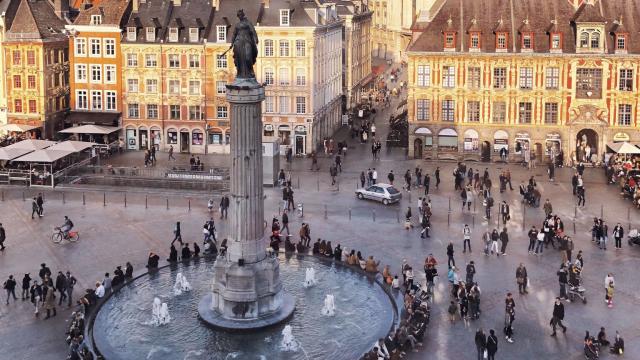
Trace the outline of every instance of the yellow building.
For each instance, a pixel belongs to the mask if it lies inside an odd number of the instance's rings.
[[[20,0],[14,18],[5,34],[2,45],[8,110],[7,117],[8,123],[18,123],[38,126],[42,138],[53,138],[58,130],[62,129],[65,112],[68,108],[68,97],[69,93],[68,78],[69,65],[68,58],[68,40],[63,28],[67,22],[68,2],[57,0],[52,4],[46,0]]]
[[[16,0],[12,1],[4,1],[0,2],[0,14],[4,14],[4,16],[0,16],[0,43],[4,43],[6,33],[11,26],[17,9],[20,2]],[[7,82],[5,76],[6,71],[5,62],[6,60],[4,51],[0,51],[0,126],[1,126],[7,123],[7,114],[8,110],[7,95]]]
[[[575,5],[565,0],[551,0],[544,6],[533,0],[494,0],[480,4],[472,0],[447,0],[440,11],[409,48],[409,156],[416,157],[463,158],[496,158],[501,148],[506,148],[511,159],[533,156],[542,159],[554,155],[566,162],[602,159],[606,144],[617,141],[640,141],[637,119],[638,93],[638,58],[640,42],[630,36],[640,30],[633,21],[625,22],[623,18],[636,18],[639,14],[629,14],[625,0],[596,1],[590,0]]]

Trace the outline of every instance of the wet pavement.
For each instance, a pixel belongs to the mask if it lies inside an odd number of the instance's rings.
[[[407,160],[403,149],[382,149],[382,160],[372,161],[369,144],[350,143],[350,149],[345,159],[338,186],[332,186],[328,172],[329,158],[320,158],[321,171],[309,171],[310,159],[296,159],[291,167],[296,203],[304,203],[304,217],[290,216],[292,233],[297,234],[302,221],[310,222],[312,238],[322,237],[346,248],[360,250],[366,256],[372,254],[398,273],[403,258],[415,267],[417,280],[423,281],[422,262],[432,252],[439,261],[440,281],[437,286],[431,321],[421,352],[408,355],[412,359],[475,359],[474,333],[478,326],[495,329],[501,336],[504,319],[504,298],[507,292],[515,293],[516,311],[514,345],[499,337],[498,359],[581,359],[583,334],[588,329],[593,335],[603,325],[612,339],[617,329],[625,339],[627,359],[640,351],[640,331],[635,313],[640,301],[636,271],[640,268],[640,248],[631,248],[624,242],[622,251],[616,251],[611,243],[607,251],[600,250],[590,242],[591,218],[602,215],[612,229],[617,221],[626,227],[640,227],[640,211],[630,208],[630,202],[622,199],[616,186],[605,184],[601,169],[586,169],[587,208],[576,208],[570,185],[571,169],[557,169],[556,183],[547,181],[545,168],[527,170],[517,165],[468,163],[471,168],[488,168],[495,183],[499,171],[508,166],[512,173],[514,190],[501,194],[494,188],[496,204],[505,199],[511,208],[511,220],[507,224],[510,240],[505,257],[486,257],[481,254],[481,234],[487,226],[481,207],[462,212],[458,193],[453,191],[452,172],[455,164]],[[167,257],[174,221],[182,221],[183,239],[187,242],[201,241],[201,226],[210,215],[206,210],[207,194],[173,192],[107,191],[46,191],[45,217],[32,220],[30,198],[36,189],[3,188],[0,219],[7,231],[6,250],[0,254],[0,279],[13,273],[20,280],[26,271],[36,277],[40,262],[46,262],[53,272],[70,270],[79,280],[76,294],[129,260],[137,271],[143,269],[149,250],[158,252],[163,260]],[[585,262],[584,279],[588,303],[565,303],[567,333],[552,339],[549,325],[555,296],[559,293],[556,272],[560,262],[560,253],[550,249],[539,257],[527,254],[527,232],[532,224],[540,227],[544,213],[541,208],[524,208],[517,190],[518,183],[535,175],[544,200],[549,198],[575,243],[574,253],[583,249]],[[64,333],[71,310],[60,310],[57,317],[49,320],[34,319],[30,303],[18,301],[0,305],[0,346],[3,359],[63,359],[66,349]],[[392,168],[398,180],[406,170],[418,166],[432,175],[436,166],[441,166],[441,189],[434,189],[433,177],[430,197],[434,208],[431,239],[420,239],[418,230],[404,230],[401,221],[407,206],[411,205],[415,215],[417,199],[423,192],[422,188],[404,193],[401,203],[385,207],[378,203],[357,200],[354,193],[360,172],[374,166],[383,180]],[[454,242],[456,264],[463,265],[473,259],[476,264],[476,278],[482,290],[481,318],[467,325],[460,321],[450,324],[445,314],[449,299],[446,283],[446,244]],[[53,227],[62,223],[67,214],[80,232],[80,242],[55,244],[49,240]],[[265,217],[278,216],[282,190],[271,188],[265,190]],[[527,268],[531,283],[528,295],[518,295],[514,271],[521,261]],[[604,302],[604,276],[611,271],[616,277],[615,306],[609,310]],[[471,225],[473,253],[462,254],[462,228],[465,223]],[[389,109],[382,109],[375,122],[379,133],[386,134]],[[116,162],[124,164],[134,161],[137,153],[129,153]],[[222,158],[200,156],[213,164],[224,163]],[[224,236],[226,223],[216,219],[219,234]],[[497,215],[489,226],[496,227]],[[348,137],[343,129],[339,139]],[[400,100],[395,99],[390,108]]]

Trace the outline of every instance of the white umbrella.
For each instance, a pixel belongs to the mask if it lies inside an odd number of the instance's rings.
[[[24,155],[32,151],[33,150],[25,149],[19,149],[15,148],[11,149],[4,147],[6,148],[0,148],[0,160],[12,160],[19,157]]]
[[[23,124],[6,124],[2,126],[0,126],[0,131],[13,132],[24,132],[38,128],[39,127]]]
[[[49,150],[61,150],[66,151],[79,152],[88,148],[90,148],[96,144],[91,142],[73,141],[65,141],[56,144],[46,149]]]
[[[97,134],[106,135],[114,132],[120,129],[119,127],[113,127],[94,125],[80,125],[82,126],[73,127],[62,130],[57,133],[83,134]]]
[[[21,141],[8,146],[4,149],[27,149],[32,151],[37,150],[43,149],[56,144],[57,143],[53,141],[34,139],[29,139]]]
[[[44,150],[39,150],[32,152],[14,160],[22,162],[51,163],[75,152],[74,151],[54,150],[50,150],[46,149]]]
[[[615,152],[619,154],[640,154],[640,148],[637,147],[627,142],[622,142],[618,143],[615,143],[607,145]]]

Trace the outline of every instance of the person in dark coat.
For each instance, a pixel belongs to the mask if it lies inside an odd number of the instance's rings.
[[[179,241],[182,245],[181,230],[180,222],[178,221],[175,226],[174,231],[174,238],[171,243],[172,247],[175,242],[175,241]]]
[[[176,262],[178,259],[178,254],[177,250],[174,245],[171,245],[170,250],[170,254],[168,259],[167,260],[167,261],[172,262]]]
[[[552,320],[551,318],[550,325],[552,326],[553,332],[550,336],[556,336],[556,327],[558,326],[562,328],[564,333],[566,333],[567,328],[561,323],[564,318],[564,306],[561,301],[560,297],[556,297],[554,306]]]
[[[159,256],[156,254],[152,252],[151,251],[148,258],[148,262],[146,266],[149,270],[156,269],[158,268]],[[171,246],[173,247],[173,250],[175,250],[175,247]],[[177,251],[176,253],[176,258],[177,256]]]
[[[32,280],[29,273],[26,273],[23,278],[22,281],[22,297],[21,295],[22,300],[28,299],[29,297],[29,292],[31,280]]]
[[[182,260],[187,260],[191,258],[191,251],[189,248],[189,247],[188,243],[185,243],[184,246],[181,251]]]
[[[43,215],[43,202],[44,204],[42,193],[39,193],[36,199],[36,202],[38,206],[38,214],[41,218]]]
[[[220,219],[226,219],[228,214],[228,210],[230,203],[229,197],[226,195],[224,195],[221,199],[220,206],[220,210],[221,214],[220,215]]]
[[[125,279],[132,279],[133,275],[133,267],[130,262],[127,262],[125,268]]]
[[[477,350],[477,356],[478,360],[483,360],[484,358],[484,350],[486,349],[487,343],[487,339],[485,334],[482,329],[483,328],[479,328],[476,333],[475,336],[475,342]]]
[[[495,360],[495,355],[498,349],[498,339],[493,329],[490,329],[490,334],[487,338],[486,348],[487,350],[488,356],[488,360]]]
[[[58,305],[62,304],[63,300],[65,300],[67,296],[66,293],[67,284],[66,283],[66,278],[62,272],[63,271],[59,271],[56,278],[55,283],[55,288],[59,293],[60,295]]]
[[[6,235],[5,230],[1,223],[0,224],[0,251],[4,251],[5,247],[4,244],[5,239],[6,241]]]

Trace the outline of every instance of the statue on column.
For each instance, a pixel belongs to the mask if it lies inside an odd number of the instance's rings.
[[[234,32],[231,41],[231,45],[229,50],[233,49],[233,54],[234,62],[237,72],[236,78],[241,79],[255,79],[255,75],[253,67],[256,62],[258,51],[257,47],[258,41],[258,37],[254,27],[245,16],[243,9],[239,9],[237,13],[239,21],[235,26]]]

